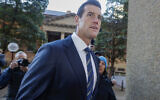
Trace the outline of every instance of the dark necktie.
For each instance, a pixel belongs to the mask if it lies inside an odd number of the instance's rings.
[[[87,55],[86,56],[87,68],[88,76],[87,89],[87,100],[91,100],[92,98],[93,88],[94,78],[92,66],[91,59],[90,54],[91,56],[91,51],[88,47],[84,49],[86,51]]]

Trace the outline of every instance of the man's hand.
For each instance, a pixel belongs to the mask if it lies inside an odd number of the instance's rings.
[[[17,66],[18,68],[18,63],[16,61],[12,61],[9,67],[12,69],[16,68]]]

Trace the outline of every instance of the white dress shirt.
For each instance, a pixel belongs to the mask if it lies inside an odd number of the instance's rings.
[[[86,60],[86,54],[87,54],[84,50],[87,46],[83,40],[74,32],[71,37],[77,50],[82,62],[86,76],[86,80],[88,81],[88,74]],[[95,86],[97,79],[97,75],[96,70],[95,63],[91,54],[90,53],[91,57],[92,69],[93,69],[94,77],[93,90],[95,87]]]

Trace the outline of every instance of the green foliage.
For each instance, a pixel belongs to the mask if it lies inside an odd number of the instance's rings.
[[[103,52],[103,54],[109,58],[109,62],[110,62],[112,69],[114,66],[114,64],[117,58],[123,60],[125,60],[126,51],[127,33],[128,14],[128,1],[124,0],[107,0],[107,5],[106,3],[107,8],[103,18],[102,21],[102,30],[96,39],[96,50]]]
[[[43,13],[48,4],[48,0],[4,0],[0,1],[0,44],[1,42],[0,48],[1,48],[5,51],[6,51],[8,43],[13,42],[15,42],[19,44],[20,46],[24,45],[29,48],[36,49],[36,45],[37,41],[44,41],[46,40],[44,32],[41,31],[40,27],[42,26],[43,18]]]

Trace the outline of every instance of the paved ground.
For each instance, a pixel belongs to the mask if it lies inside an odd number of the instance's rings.
[[[0,100],[6,100],[5,97],[7,92],[7,88],[3,88],[5,89],[0,90]]]
[[[121,87],[119,86],[114,86],[113,89],[115,93],[117,100],[126,100],[125,97],[125,88],[122,92],[121,89]]]
[[[117,100],[125,100],[125,90],[123,91],[122,92],[120,86],[114,86],[113,89],[115,93]],[[7,90],[7,88],[0,90],[0,100],[7,100],[5,98]]]

